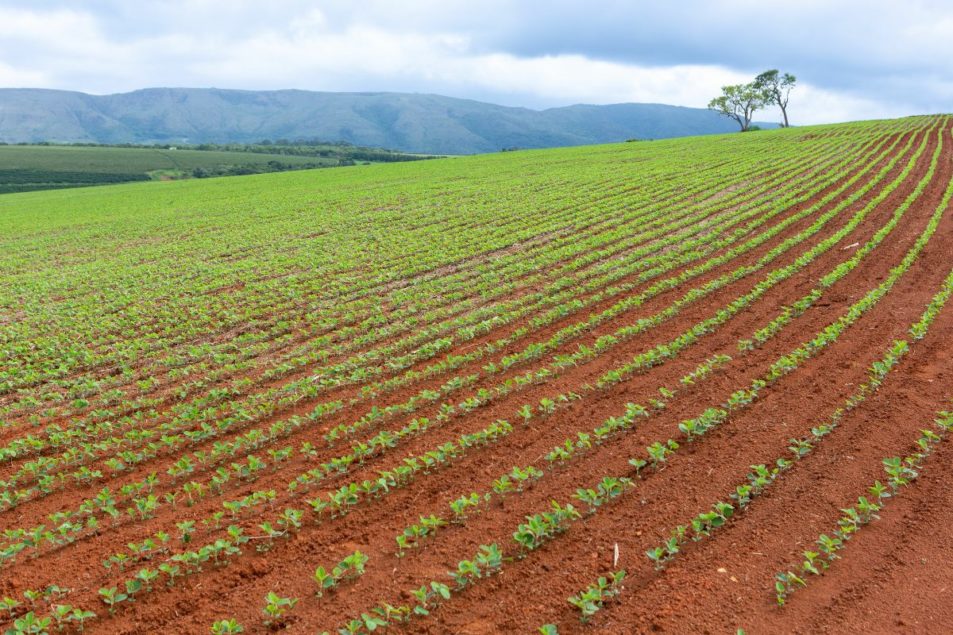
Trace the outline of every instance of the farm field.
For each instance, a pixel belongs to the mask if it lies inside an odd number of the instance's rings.
[[[242,146],[256,151],[194,149],[186,148],[47,145],[4,145],[0,146],[0,194],[6,193],[90,186],[139,181],[188,178],[198,173],[203,175],[246,174],[343,165],[342,161],[350,164],[364,156],[380,155],[383,160],[408,159],[407,155],[381,150],[332,145],[307,147],[315,153],[310,156],[261,152],[264,146]],[[323,150],[327,156],[317,154]]]
[[[953,621],[953,491],[953,353],[953,116],[932,116],[713,136],[288,173],[1,195],[0,214],[0,631],[118,633],[312,633],[608,633],[946,632]]]

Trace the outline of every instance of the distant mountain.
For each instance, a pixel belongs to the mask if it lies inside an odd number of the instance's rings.
[[[260,91],[179,88],[155,88],[98,97],[78,92],[38,89],[0,89],[0,141],[4,142],[187,143],[253,142],[265,139],[296,139],[311,138],[422,153],[463,154],[497,151],[504,148],[537,148],[614,142],[632,138],[649,139],[736,131],[736,124],[708,110],[657,104],[578,105],[538,111],[428,94],[384,93],[335,93],[294,90]]]

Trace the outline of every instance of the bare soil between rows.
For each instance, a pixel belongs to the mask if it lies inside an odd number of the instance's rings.
[[[788,442],[825,419],[864,378],[871,363],[916,320],[953,266],[953,209],[946,209],[940,227],[919,258],[893,289],[834,344],[776,385],[751,407],[733,415],[712,434],[680,449],[666,468],[637,481],[633,490],[523,559],[508,559],[500,573],[456,594],[430,616],[387,631],[422,633],[529,633],[548,621],[559,625],[560,633],[610,632],[722,633],[744,628],[746,632],[949,632],[953,618],[951,479],[953,442],[944,441],[916,484],[888,503],[882,518],[860,533],[832,569],[779,610],[771,592],[773,574],[794,562],[819,532],[830,531],[841,507],[849,504],[881,475],[880,459],[908,451],[919,429],[928,427],[937,410],[953,408],[953,306],[947,306],[925,337],[871,398],[845,418],[836,433],[721,532],[690,547],[664,571],[655,571],[643,554],[671,528],[726,497],[753,463],[767,463],[784,454]],[[444,581],[458,559],[471,557],[479,545],[497,541],[510,557],[516,552],[510,535],[525,515],[545,510],[550,500],[571,503],[576,487],[592,487],[602,476],[628,474],[627,461],[653,440],[677,437],[677,422],[715,405],[762,373],[778,357],[815,334],[890,273],[923,230],[953,175],[953,143],[947,123],[937,174],[894,231],[859,267],[824,292],[824,298],[762,347],[742,356],[734,346],[807,292],[881,228],[926,172],[936,141],[935,132],[907,179],[840,243],[673,360],[603,391],[581,391],[608,369],[685,331],[754,286],[767,271],[787,264],[834,232],[902,170],[905,159],[872,191],[835,218],[821,232],[750,277],[732,283],[641,336],[621,343],[611,353],[446,423],[320,487],[320,491],[374,475],[397,462],[503,417],[517,425],[513,433],[338,519],[305,527],[264,554],[249,546],[229,563],[158,589],[109,617],[95,591],[123,579],[100,562],[126,545],[190,517],[198,521],[222,506],[216,497],[192,507],[163,508],[153,520],[130,522],[31,560],[24,558],[0,571],[0,595],[12,595],[53,582],[74,589],[67,601],[101,614],[86,630],[93,633],[199,633],[215,620],[234,616],[250,634],[269,632],[261,623],[262,597],[272,590],[301,600],[281,624],[284,633],[334,632],[346,619],[369,611],[377,601],[412,603],[409,590],[432,579]],[[550,471],[542,457],[552,446],[623,411],[627,402],[643,403],[717,352],[735,358],[697,387],[680,390],[670,404],[622,436]],[[405,558],[396,558],[394,536],[423,514],[449,515],[448,502],[461,494],[484,491],[514,465],[536,465],[548,473],[522,494],[493,502],[463,525],[447,527]],[[585,626],[565,599],[612,569],[616,547],[629,576],[622,594]],[[275,508],[239,521],[249,531],[288,505],[306,509],[302,498],[283,489],[290,475],[309,466],[295,459],[288,467],[226,492],[226,500],[271,487],[279,493]],[[372,556],[365,576],[320,599],[313,597],[313,568],[332,565],[356,548]],[[675,288],[557,348],[563,355],[669,305],[686,290]],[[71,488],[3,516],[10,525],[26,526],[99,489]],[[522,428],[514,414],[520,405],[576,389],[584,398]],[[813,222],[814,216],[799,221],[765,244],[689,283],[693,288],[760,257]],[[297,446],[333,425],[359,417],[365,409],[351,406],[316,429],[302,429],[280,444]],[[465,395],[549,362],[550,356],[478,382]],[[421,389],[439,386],[439,377],[396,390],[379,404],[398,403]],[[457,372],[464,374],[521,349],[519,343]],[[156,469],[161,475],[172,460],[163,458],[147,463],[124,481]],[[540,342],[579,317],[575,315],[532,334]],[[811,205],[820,195],[796,204],[773,223]],[[817,213],[823,213],[861,186],[865,179]],[[358,395],[357,386],[331,393],[338,398]],[[412,416],[391,419],[383,427],[398,428]],[[323,461],[347,446],[319,452]],[[224,533],[195,534],[199,543]],[[476,338],[477,346],[501,333]],[[590,310],[608,308],[608,299]]]

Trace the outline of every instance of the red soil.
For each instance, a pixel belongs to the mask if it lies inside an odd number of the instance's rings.
[[[881,458],[908,453],[918,434],[953,398],[953,306],[948,306],[877,392],[843,418],[837,430],[713,537],[690,545],[663,571],[656,571],[644,554],[676,527],[728,495],[754,465],[785,456],[787,444],[827,418],[866,377],[869,366],[916,321],[953,267],[953,208],[945,209],[937,232],[893,289],[838,340],[701,439],[681,447],[664,468],[637,480],[632,490],[521,559],[510,535],[525,516],[547,510],[550,500],[582,506],[571,495],[609,475],[633,475],[627,461],[656,439],[679,438],[677,423],[719,403],[763,373],[780,356],[807,341],[888,276],[924,230],[953,177],[953,129],[945,118],[943,146],[935,176],[886,240],[807,311],[761,347],[741,356],[735,346],[805,294],[884,226],[927,171],[938,136],[924,127],[915,134],[913,149],[926,137],[928,145],[905,180],[838,244],[672,360],[604,390],[588,390],[604,372],[686,331],[755,286],[768,271],[787,265],[839,229],[903,170],[906,157],[875,187],[816,234],[755,273],[724,286],[642,335],[622,342],[605,354],[441,424],[305,494],[287,492],[289,478],[347,451],[347,443],[325,448],[320,435],[334,424],[354,422],[372,405],[398,404],[423,388],[438,388],[447,376],[418,381],[372,400],[353,404],[315,426],[299,429],[277,447],[315,442],[317,459],[299,455],[250,484],[231,481],[222,497],[211,496],[192,507],[163,505],[153,519],[125,521],[33,559],[22,557],[0,570],[0,597],[55,583],[73,590],[63,601],[98,612],[86,631],[110,633],[202,633],[214,620],[235,617],[248,633],[266,632],[260,613],[269,590],[301,600],[278,625],[290,632],[332,631],[380,602],[413,604],[409,590],[434,580],[452,584],[446,573],[484,544],[497,542],[508,556],[501,572],[457,593],[430,615],[387,629],[418,633],[527,633],[546,623],[558,624],[559,632],[672,633],[877,632],[945,633],[953,629],[953,510],[953,446],[944,440],[916,482],[889,501],[880,519],[858,533],[829,571],[777,608],[773,593],[773,576],[796,563],[820,533],[830,533],[840,513],[882,475]],[[146,562],[122,573],[100,564],[110,555],[163,529],[176,537],[175,522],[208,519],[223,503],[263,489],[276,489],[276,504],[235,521],[251,534],[287,506],[307,510],[304,499],[361,480],[501,418],[515,423],[513,433],[380,498],[365,502],[343,518],[310,523],[261,554],[248,542],[231,562],[154,589],[110,616],[96,595],[100,587],[119,586]],[[543,457],[553,446],[622,412],[627,402],[644,403],[717,352],[735,358],[697,386],[680,390],[664,410],[636,423],[632,429],[552,470]],[[553,353],[566,354],[666,308],[685,293],[741,266],[751,264],[855,192],[886,164],[886,160],[811,217],[796,222],[766,243],[563,344]],[[447,526],[403,558],[396,558],[394,537],[424,514],[449,518],[448,502],[465,493],[484,492],[512,466],[536,465],[547,474],[523,493],[495,499],[464,524]],[[70,487],[1,515],[4,527],[29,527],[99,491],[100,484]],[[622,593],[584,626],[566,599],[614,568],[628,572]],[[367,574],[318,600],[311,576],[318,564],[329,567],[357,548],[370,556]],[[614,303],[613,297],[541,329],[498,352],[453,372],[467,375]],[[521,406],[574,390],[584,397],[523,427],[514,413]],[[475,385],[451,396],[453,402],[550,362],[552,353],[499,374],[481,374]],[[254,423],[255,428],[310,410],[321,400],[358,398],[361,385],[343,387]],[[163,476],[175,457],[159,456],[112,483],[113,491],[154,471]],[[528,325],[531,315],[449,351],[471,350]],[[397,429],[416,416],[436,417],[436,405],[386,420],[379,428]],[[790,206],[769,227],[823,199],[835,186]],[[226,536],[221,530],[196,531],[196,545]],[[428,275],[438,277],[466,270],[475,263],[465,262]],[[736,185],[707,196],[729,202]],[[161,496],[175,487],[167,477],[155,492]],[[365,442],[378,427],[354,437]],[[371,291],[384,293],[400,280]],[[209,441],[189,449],[210,449]],[[183,549],[173,537],[173,553]]]

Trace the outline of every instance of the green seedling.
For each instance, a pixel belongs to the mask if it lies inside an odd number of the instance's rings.
[[[806,586],[806,582],[802,578],[791,572],[782,572],[775,575],[775,595],[778,606],[784,606],[787,596],[798,586]]]
[[[263,611],[265,617],[264,622],[265,626],[272,628],[277,627],[286,613],[298,603],[297,598],[289,598],[280,596],[273,592],[269,592],[265,598],[266,604]]]
[[[432,580],[429,585],[424,585],[411,592],[418,602],[413,609],[413,613],[417,615],[424,616],[428,615],[443,601],[449,600],[451,596],[450,588],[446,585]]]
[[[568,602],[580,611],[580,619],[584,623],[603,607],[606,601],[618,595],[622,589],[622,583],[626,574],[624,569],[611,574],[609,578],[599,577],[597,582],[578,594],[568,598]]]
[[[370,560],[368,556],[358,550],[343,559],[328,572],[322,565],[315,570],[313,578],[318,586],[316,594],[319,598],[326,591],[333,589],[341,582],[357,578],[364,574],[366,563]]]
[[[20,602],[11,597],[5,596],[0,601],[0,610],[4,611],[7,615],[7,619],[12,619],[16,610],[21,604]]]
[[[98,592],[102,601],[108,606],[110,614],[114,614],[117,605],[122,602],[128,600],[129,596],[121,592],[115,587],[110,587],[108,588],[101,588]]]
[[[216,621],[212,624],[210,629],[213,635],[233,635],[243,633],[244,629],[242,625],[237,622],[234,618]]]
[[[14,631],[15,635],[42,635],[47,633],[51,622],[51,617],[39,617],[31,611],[14,621]]]

